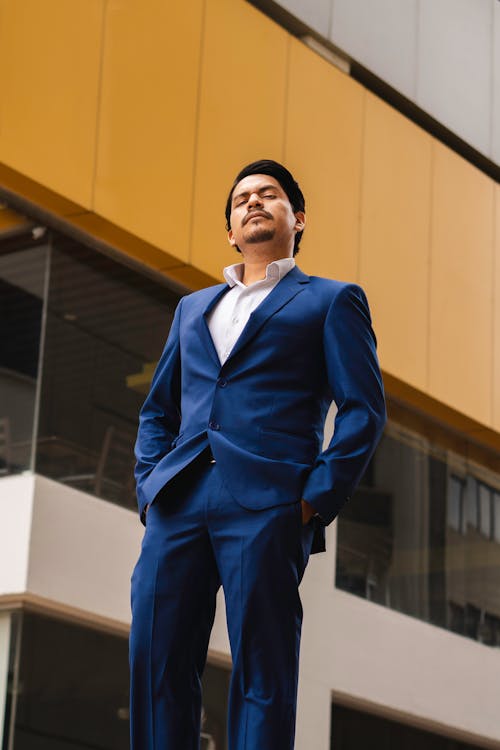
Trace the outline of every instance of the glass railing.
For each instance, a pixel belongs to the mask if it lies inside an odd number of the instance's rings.
[[[35,418],[39,392],[39,376],[42,329],[47,282],[49,251],[48,246],[31,246],[27,240],[27,246],[14,252],[3,252],[0,242],[0,476],[19,473],[33,468],[34,453],[33,448],[33,436],[36,429]]]
[[[133,449],[137,428],[138,414],[171,323],[178,298],[165,284],[145,276],[89,248],[60,236],[49,237],[47,246],[0,254],[0,296],[2,307],[0,324],[0,477],[29,469],[63,483],[130,508],[136,507],[133,471],[135,462]]]

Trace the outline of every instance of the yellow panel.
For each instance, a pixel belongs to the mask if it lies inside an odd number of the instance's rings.
[[[21,215],[1,202],[0,203],[0,236],[13,232],[22,228],[30,226],[31,222],[25,217]]]
[[[494,428],[500,432],[500,185],[495,185],[495,245],[494,249],[495,257],[494,265],[495,269],[494,288],[494,329],[493,344],[494,358],[493,381],[494,388],[493,395],[494,402],[493,423]]]
[[[431,197],[431,138],[420,129],[373,95],[367,93],[363,166],[363,191],[361,222],[360,282],[367,290],[373,313],[379,342],[379,353],[383,368],[413,386],[425,390],[427,383],[429,249],[429,232]]]
[[[187,260],[192,202],[193,171],[203,0],[193,0],[188,3],[166,2],[162,0],[110,0],[106,15],[106,27],[94,211],[181,259]],[[218,83],[222,91],[222,79]]]
[[[338,279],[357,280],[358,271],[359,217],[363,106],[364,89],[297,40],[291,40],[285,152],[285,162],[295,175],[301,185],[306,199],[307,223],[298,259],[303,270],[309,273]]]
[[[207,0],[205,34],[203,48],[202,77],[195,189],[193,240],[191,262],[200,269],[220,279],[222,266],[238,261],[240,257],[227,243],[225,230],[224,209],[228,191],[236,174],[246,163],[262,158],[282,159],[285,121],[285,93],[288,35],[269,19],[243,0]]]
[[[494,182],[440,143],[435,142],[433,149],[433,196],[431,242],[430,335],[429,390],[430,394],[484,424],[492,425],[492,284],[493,262],[493,210]]]
[[[90,212],[86,212],[70,217],[71,224],[93,238],[99,244],[101,243],[111,249],[116,250],[156,270],[160,270],[181,265],[180,261],[164,251],[150,244],[100,216]]]
[[[94,160],[103,0],[0,0],[0,88],[2,99],[0,110],[0,160],[22,173],[85,207],[90,205]]]
[[[20,196],[29,202],[42,209],[58,216],[69,216],[76,215],[86,210],[80,205],[43,186],[17,171],[0,163],[0,185],[8,191]]]

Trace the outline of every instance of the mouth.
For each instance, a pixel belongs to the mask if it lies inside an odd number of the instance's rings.
[[[259,218],[272,219],[271,215],[261,211],[257,211],[259,212],[253,212],[249,214],[246,215],[243,220],[242,224],[245,225],[250,221],[255,218]]]

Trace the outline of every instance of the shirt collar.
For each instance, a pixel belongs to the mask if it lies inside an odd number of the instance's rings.
[[[279,282],[295,265],[295,259],[291,257],[276,260],[267,265],[266,270],[266,278],[256,283],[269,282]],[[237,263],[223,269],[224,278],[229,286],[233,287],[236,285],[247,288],[242,282],[244,267],[244,263]]]

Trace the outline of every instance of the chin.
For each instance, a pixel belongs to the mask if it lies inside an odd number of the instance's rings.
[[[274,239],[275,232],[273,230],[265,229],[262,229],[255,231],[248,236],[244,238],[247,245],[248,244],[256,244],[270,241]]]

